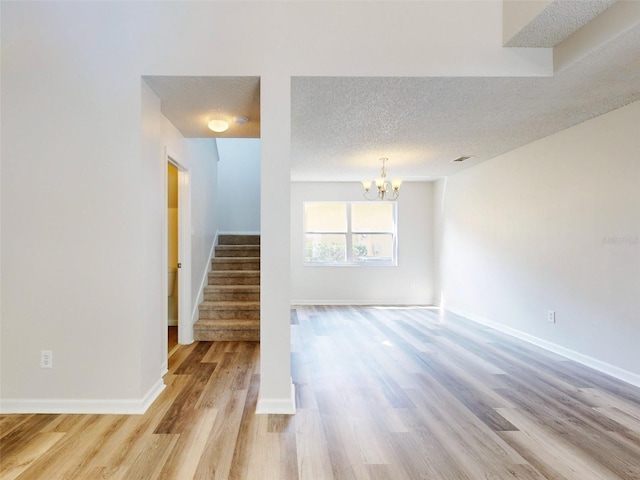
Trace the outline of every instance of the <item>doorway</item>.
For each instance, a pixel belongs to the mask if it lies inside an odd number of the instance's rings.
[[[164,283],[166,287],[166,321],[162,322],[163,326],[163,337],[167,342],[165,351],[167,360],[170,353],[177,348],[178,344],[188,344],[193,342],[193,328],[190,309],[191,289],[191,235],[190,172],[181,162],[176,155],[165,149],[166,181],[166,200],[165,233],[164,239],[165,247],[166,278]]]
[[[167,300],[168,350],[169,357],[177,347],[178,343],[178,324],[179,320],[178,307],[180,301],[179,297],[178,278],[178,248],[179,244],[178,225],[178,168],[171,163],[167,161],[167,263],[168,291]]]

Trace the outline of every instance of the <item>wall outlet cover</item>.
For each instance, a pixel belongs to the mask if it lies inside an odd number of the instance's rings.
[[[42,350],[41,353],[41,368],[52,368],[52,351],[48,350]]]

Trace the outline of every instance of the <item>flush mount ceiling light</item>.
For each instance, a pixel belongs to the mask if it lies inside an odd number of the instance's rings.
[[[213,119],[215,120],[211,120],[208,124],[208,128],[213,131],[219,133],[226,131],[229,127],[229,125],[226,121],[218,119]]]
[[[402,183],[402,179],[396,178],[391,180],[390,182],[386,180],[386,167],[385,165],[389,158],[381,158],[380,160],[382,163],[381,173],[379,177],[375,179],[375,185],[378,190],[371,193],[373,194],[369,194],[373,180],[365,180],[361,182],[364,188],[364,197],[368,200],[396,200],[399,195],[399,190]]]
[[[246,125],[248,122],[248,117],[244,116],[238,116],[234,120],[237,125]]]
[[[474,157],[470,156],[462,156],[453,160],[453,162],[462,162]]]

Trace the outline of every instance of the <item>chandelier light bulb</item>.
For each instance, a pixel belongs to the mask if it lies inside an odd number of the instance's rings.
[[[395,190],[399,190],[400,187],[402,183],[402,179],[396,178],[391,180],[392,188]]]

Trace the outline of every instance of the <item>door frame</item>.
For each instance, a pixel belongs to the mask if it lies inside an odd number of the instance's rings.
[[[191,313],[191,196],[190,172],[188,168],[175,153],[165,147],[164,161],[165,179],[164,185],[165,211],[167,202],[168,190],[166,175],[167,163],[177,168],[178,172],[178,261],[181,266],[177,271],[178,289],[178,344],[189,344],[193,342],[193,329]],[[168,293],[168,222],[167,213],[165,213],[163,234],[164,254],[163,258],[164,266],[163,298],[167,299]],[[167,347],[168,311],[167,302],[165,299],[163,322],[164,354],[167,355]]]

